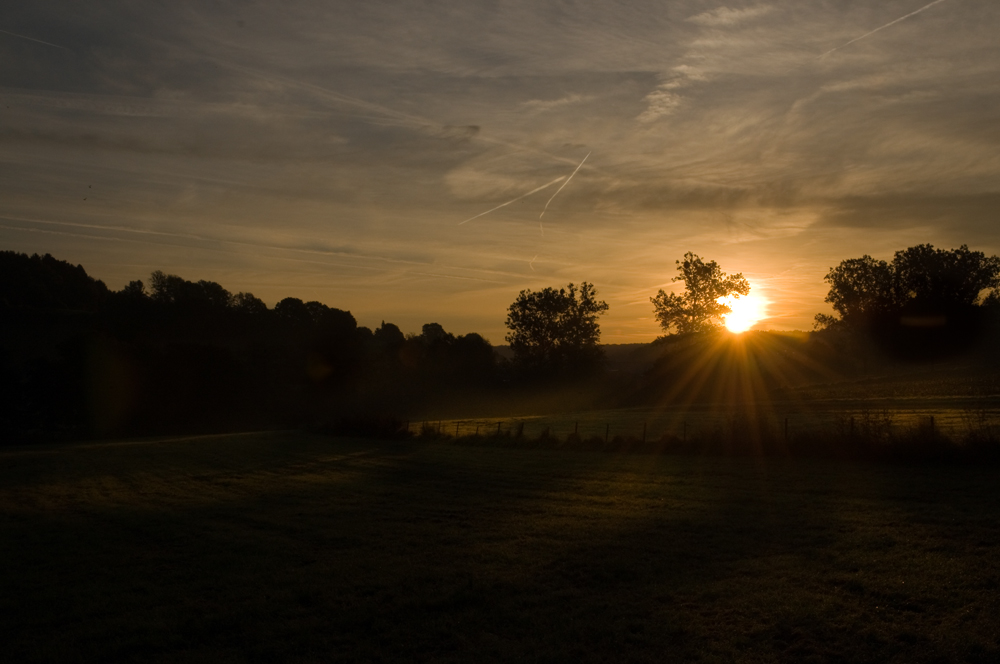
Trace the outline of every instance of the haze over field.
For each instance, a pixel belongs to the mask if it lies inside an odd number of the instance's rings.
[[[288,295],[351,310],[363,326],[390,319],[408,332],[431,320],[458,334],[475,331],[501,343],[505,310],[520,290],[590,280],[610,306],[601,340],[610,343],[652,340],[659,332],[648,297],[673,287],[674,261],[690,250],[744,275],[770,303],[761,329],[809,329],[827,291],[822,275],[843,259],[868,253],[886,259],[895,250],[922,243],[999,253],[1000,133],[995,119],[1000,95],[1000,4],[978,0],[894,0],[883,2],[558,2],[528,2],[367,2],[125,3],[7,3],[0,21],[0,249],[51,254],[82,265],[115,290],[158,269],[193,280],[208,279],[273,303]]]

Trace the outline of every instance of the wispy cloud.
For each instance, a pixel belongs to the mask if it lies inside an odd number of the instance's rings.
[[[594,95],[571,94],[561,98],[550,100],[534,99],[526,101],[521,104],[524,109],[529,111],[542,112],[549,111],[584,102],[594,99]]]
[[[773,7],[765,4],[752,7],[737,9],[732,9],[723,6],[688,18],[689,22],[712,27],[727,27],[739,24],[765,15],[773,11]]]
[[[651,123],[671,114],[682,103],[682,96],[675,91],[685,85],[684,81],[675,79],[660,85],[643,98],[647,105],[646,109],[636,118],[640,123]]]

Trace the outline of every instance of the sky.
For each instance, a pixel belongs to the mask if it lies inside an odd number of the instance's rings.
[[[406,333],[436,321],[455,334],[476,332],[503,344],[505,312],[520,291],[591,281],[611,308],[601,323],[604,343],[646,342],[660,334],[649,300],[660,288],[677,290],[675,261],[690,251],[744,276],[770,304],[757,329],[810,330],[815,313],[827,313],[825,273],[843,260],[867,254],[889,260],[894,251],[922,243],[1000,253],[1000,3],[990,0],[783,0],[755,2],[568,0],[141,2],[0,1],[0,249],[45,254],[82,266],[115,290],[156,270],[255,294],[270,306],[288,296],[352,311],[361,326],[393,321]]]

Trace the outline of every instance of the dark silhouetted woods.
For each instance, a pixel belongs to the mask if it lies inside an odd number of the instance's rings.
[[[840,317],[820,314],[815,317],[819,329],[839,329],[868,336],[886,353],[904,359],[935,359],[967,350],[981,340],[1000,309],[1000,258],[971,250],[964,244],[959,249],[944,250],[925,244],[897,251],[891,261],[877,260],[868,255],[843,261],[826,275],[830,290],[826,300]]]
[[[271,308],[250,293],[232,293],[213,281],[190,281],[158,271],[115,292],[82,269],[54,258],[0,252],[0,438],[7,443],[171,433],[193,433],[303,427],[342,433],[402,434],[408,419],[552,413],[637,406],[713,408],[736,413],[761,404],[817,400],[854,400],[912,395],[986,397],[1000,393],[1000,347],[994,341],[1000,328],[1000,259],[962,248],[949,252],[922,245],[898,252],[891,263],[866,257],[844,261],[827,275],[830,302],[839,316],[819,316],[822,329],[808,333],[750,332],[736,336],[707,323],[647,344],[601,347],[598,319],[608,308],[591,284],[521,292],[508,309],[509,349],[495,349],[479,334],[454,335],[435,322],[410,335],[386,321],[373,330],[358,325],[350,312],[289,296]],[[701,283],[709,294],[746,290],[740,274],[727,279],[712,262],[696,275],[684,272],[686,289]],[[703,292],[687,314],[690,321],[709,321]],[[882,392],[868,389],[873,380]]]
[[[350,312],[295,298],[282,299],[272,310],[250,293],[233,294],[210,280],[194,282],[158,271],[147,282],[133,281],[120,291],[112,291],[82,268],[53,258],[1,252],[0,263],[0,427],[7,442],[165,433],[228,431],[253,428],[313,425],[385,414],[402,415],[452,391],[475,392],[498,382],[498,367],[491,345],[477,333],[455,337],[435,322],[424,326],[422,334],[407,337],[391,322],[374,330],[358,326]]]

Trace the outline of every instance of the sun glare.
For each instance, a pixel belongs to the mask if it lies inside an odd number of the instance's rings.
[[[748,296],[738,297],[731,296],[724,298],[720,298],[719,302],[726,304],[732,309],[731,313],[723,316],[725,326],[731,333],[740,333],[748,330],[760,320],[767,316],[767,306],[769,302],[766,298],[754,293],[752,289]]]

